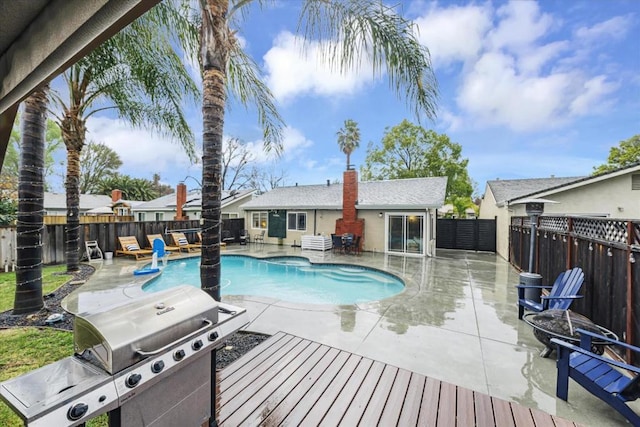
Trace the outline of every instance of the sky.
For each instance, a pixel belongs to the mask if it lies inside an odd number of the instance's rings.
[[[436,118],[432,121],[421,118],[421,124],[462,146],[462,157],[468,159],[468,172],[476,185],[476,195],[483,195],[487,180],[577,176],[589,175],[595,167],[606,162],[610,148],[640,132],[640,1],[634,0],[441,2],[394,0],[398,13],[415,23],[418,41],[429,49],[439,89]],[[321,184],[342,179],[347,159],[338,147],[336,134],[348,118],[358,122],[361,134],[360,146],[350,157],[357,168],[364,164],[368,144],[379,145],[386,130],[406,119],[417,124],[413,110],[390,89],[386,75],[374,76],[367,64],[342,76],[331,71],[315,56],[313,43],[305,56],[295,33],[300,2],[296,0],[280,0],[267,10],[252,10],[237,32],[245,48],[263,70],[262,77],[272,91],[285,122],[283,155],[278,159],[264,153],[256,111],[231,102],[225,117],[225,138],[239,138],[252,150],[255,165],[285,175],[285,185]],[[105,113],[94,115],[87,123],[89,139],[106,144],[119,154],[123,163],[120,172],[134,177],[151,179],[158,172],[162,182],[174,186],[183,179],[189,189],[199,187],[201,164],[191,164],[178,144],[142,130],[137,130]],[[200,106],[188,106],[188,117],[201,153],[202,123]]]

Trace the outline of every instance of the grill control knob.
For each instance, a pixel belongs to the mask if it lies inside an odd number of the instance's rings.
[[[125,385],[130,388],[132,388],[138,385],[138,384],[142,378],[141,374],[135,373],[128,376],[125,382]]]
[[[174,360],[178,361],[182,360],[185,356],[185,351],[182,349],[178,349],[180,350],[175,351],[173,356],[174,358]]]
[[[70,407],[67,413],[67,418],[72,421],[74,421],[78,420],[84,416],[87,413],[88,409],[88,405],[84,403],[80,402]]]
[[[203,347],[203,343],[202,340],[198,339],[192,343],[192,349],[196,351],[202,348]]]
[[[215,341],[219,336],[218,332],[216,331],[212,331],[208,336],[209,341]]]
[[[161,360],[160,360],[153,362],[153,364],[151,366],[151,371],[156,374],[161,372],[164,369],[165,365],[163,361]]]

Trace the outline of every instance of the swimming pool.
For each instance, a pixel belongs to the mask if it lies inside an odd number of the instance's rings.
[[[221,295],[250,295],[270,297],[292,302],[303,303],[344,305],[379,300],[390,297],[401,292],[404,288],[403,282],[397,277],[378,270],[353,265],[331,264],[311,264],[306,258],[294,257],[280,257],[259,259],[247,256],[223,255],[221,259]],[[143,291],[154,292],[184,284],[200,287],[200,257],[170,261],[159,276],[143,286]]]

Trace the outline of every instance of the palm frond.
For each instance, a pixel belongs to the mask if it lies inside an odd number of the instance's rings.
[[[386,71],[390,86],[399,98],[404,96],[409,107],[413,109],[419,121],[422,112],[430,119],[436,118],[437,83],[432,67],[428,49],[420,44],[417,40],[413,23],[396,13],[395,9],[377,0],[307,0],[304,4],[298,26],[306,42],[320,41],[323,48],[321,58],[342,73],[358,65],[363,58],[368,58],[371,62],[375,75]]]
[[[251,104],[257,108],[258,118],[263,130],[264,147],[266,151],[274,149],[278,155],[282,150],[282,134],[284,122],[276,107],[273,95],[267,86],[262,80],[259,75],[258,67],[254,60],[247,55],[237,43],[233,43],[231,48],[227,73],[227,86],[232,95],[246,107]]]

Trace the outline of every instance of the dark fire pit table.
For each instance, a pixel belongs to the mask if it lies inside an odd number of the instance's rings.
[[[579,328],[611,338],[618,340],[617,335],[611,331],[601,326],[596,324],[586,317],[569,310],[563,310],[551,309],[536,313],[534,312],[525,314],[522,319],[533,327],[534,336],[546,347],[539,353],[543,357],[548,357],[555,348],[551,342],[551,338],[557,338],[578,345],[580,341],[580,334],[575,330]],[[602,340],[593,339],[592,344],[592,351],[598,354],[603,354],[605,345],[609,343]]]

